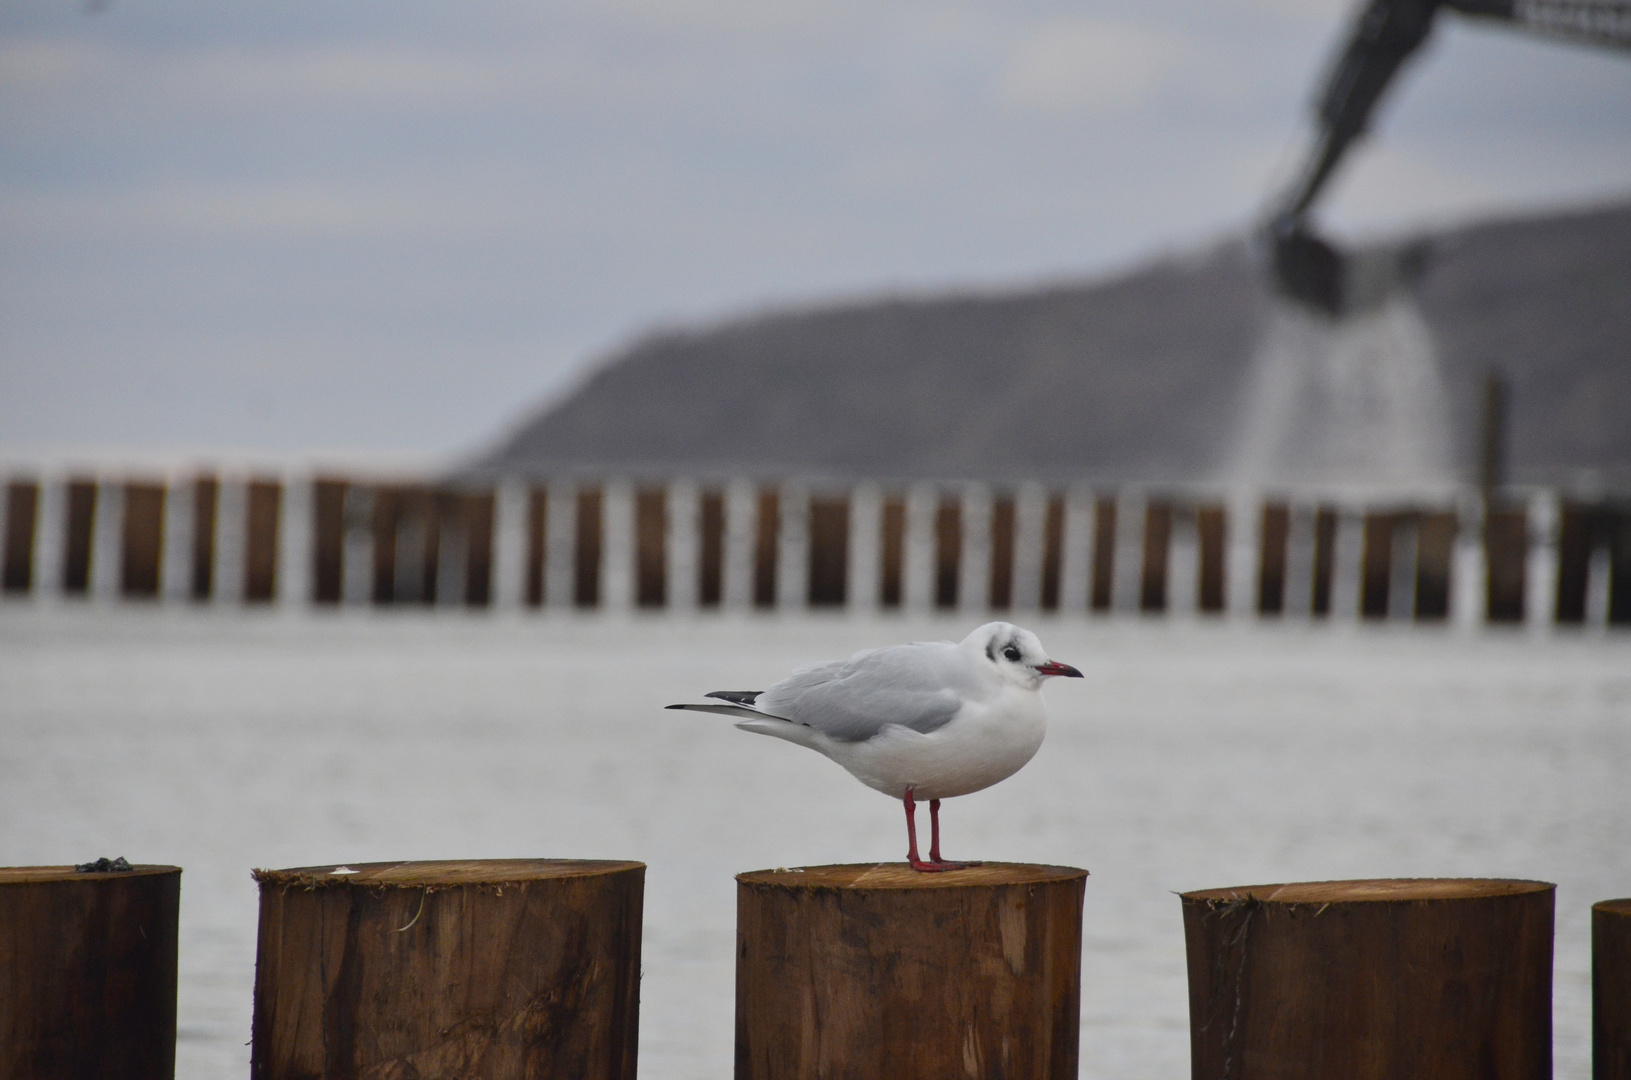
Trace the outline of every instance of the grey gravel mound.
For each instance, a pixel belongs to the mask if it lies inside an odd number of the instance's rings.
[[[656,476],[672,474],[1079,479],[1203,480],[1218,473],[1239,410],[1242,378],[1270,301],[1260,265],[1245,243],[1234,241],[1194,258],[1165,260],[1112,279],[1005,293],[899,298],[755,316],[709,328],[655,334],[611,358],[575,392],[522,424],[470,471],[601,472]],[[1419,301],[1435,339],[1453,405],[1454,443],[1470,475],[1480,386],[1491,363],[1506,371],[1512,384],[1511,468],[1515,479],[1581,483],[1593,476],[1619,486],[1631,480],[1631,208],[1631,204],[1483,224],[1435,235]]]

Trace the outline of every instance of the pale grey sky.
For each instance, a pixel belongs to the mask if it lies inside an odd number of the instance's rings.
[[[593,359],[653,327],[872,292],[998,286],[1110,272],[1155,253],[1196,247],[1250,222],[1301,151],[1314,84],[1351,16],[1349,4],[1324,0],[892,3],[885,0],[557,0],[550,2],[209,4],[198,0],[116,0],[98,15],[69,0],[0,2],[0,454],[23,456],[79,447],[451,455],[481,445]],[[1631,58],[1444,19],[1437,38],[1383,105],[1378,136],[1357,152],[1322,211],[1333,229],[1353,235],[1631,194]]]

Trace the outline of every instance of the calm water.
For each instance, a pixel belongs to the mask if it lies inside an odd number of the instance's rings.
[[[104,855],[183,865],[179,1075],[186,1080],[246,1076],[256,909],[250,867],[417,858],[564,856],[632,858],[648,862],[641,1071],[653,1080],[717,1080],[732,1068],[734,872],[770,866],[901,858],[900,810],[810,751],[735,731],[725,718],[662,712],[658,706],[716,688],[762,687],[795,665],[911,638],[962,637],[969,621],[549,618],[524,622],[437,615],[320,617],[133,610],[36,610],[0,606],[0,864],[67,863]],[[1082,667],[1088,678],[1050,683],[1051,734],[1035,761],[1009,782],[945,805],[948,856],[1054,862],[1089,867],[1082,1028],[1083,1076],[1122,1079],[1188,1076],[1184,958],[1177,891],[1211,886],[1369,876],[1514,876],[1558,881],[1557,1075],[1589,1076],[1589,903],[1631,893],[1631,639],[1466,636],[1389,627],[1363,631],[1031,619],[1053,656]]]

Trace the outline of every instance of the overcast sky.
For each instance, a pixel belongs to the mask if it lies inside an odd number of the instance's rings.
[[[453,456],[489,441],[588,363],[656,326],[704,323],[759,308],[897,291],[998,287],[1112,272],[1156,253],[1198,247],[1248,223],[1298,159],[1315,82],[1353,12],[1335,0],[1134,0],[1127,2],[812,0],[560,0],[483,3],[117,0],[100,12],[69,0],[0,0],[0,456],[42,455],[72,448]],[[1444,18],[1434,42],[1385,102],[1377,136],[1354,157],[1321,212],[1333,229],[1353,235],[1631,194],[1631,55],[1542,41]]]

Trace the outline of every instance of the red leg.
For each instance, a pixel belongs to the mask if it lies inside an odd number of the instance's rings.
[[[930,862],[939,863],[943,861],[940,854],[940,839],[939,816],[940,800],[934,798],[930,803],[931,831]]]
[[[915,824],[915,802],[912,788],[908,787],[903,798],[909,841],[908,863],[915,869],[922,869],[924,865],[918,854]]]
[[[943,860],[940,854],[939,836],[940,832],[938,819],[940,800],[934,799],[930,801],[931,835],[930,864],[940,869],[956,869],[979,866],[981,862],[954,862]]]
[[[915,800],[912,788],[908,788],[903,798],[909,841],[908,862],[912,869],[922,872],[939,872],[954,868],[950,865],[942,864],[935,861],[925,862],[919,857],[915,827]],[[931,817],[933,817],[933,804],[931,804]]]

